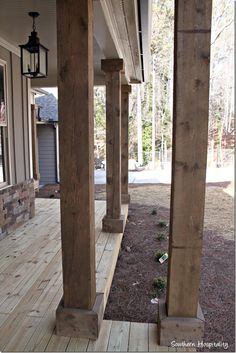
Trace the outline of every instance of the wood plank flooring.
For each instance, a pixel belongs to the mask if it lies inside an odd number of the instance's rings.
[[[36,199],[36,216],[0,242],[0,351],[26,351],[30,352],[51,351],[71,352],[90,351],[154,351],[168,351],[168,347],[161,347],[157,345],[157,329],[155,324],[132,323],[104,320],[102,326],[99,339],[95,341],[65,337],[55,336],[55,311],[62,295],[60,220],[59,200],[45,199]],[[106,205],[104,201],[96,201],[96,254],[97,276],[96,280],[97,292],[103,292],[106,301],[108,297],[123,234],[102,233],[101,222],[105,212]],[[128,206],[123,206],[122,213],[127,216]]]

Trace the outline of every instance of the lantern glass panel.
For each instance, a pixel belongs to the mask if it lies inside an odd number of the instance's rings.
[[[41,75],[46,76],[47,74],[47,51],[44,47],[40,46],[39,49],[39,55],[40,65],[39,70]]]
[[[38,52],[32,52],[26,49],[27,48],[22,48],[22,54],[23,70],[23,74],[24,74],[28,77],[36,77],[39,71],[39,56]]]
[[[23,48],[22,49],[22,57],[23,69],[23,73],[30,73],[31,71],[30,59],[30,55],[29,51]]]

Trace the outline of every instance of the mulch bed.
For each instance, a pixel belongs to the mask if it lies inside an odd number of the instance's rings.
[[[154,207],[137,204],[131,204],[129,211],[129,222],[127,223],[118,260],[106,309],[105,314],[106,319],[142,322],[157,322],[157,305],[151,303],[151,299],[153,292],[153,278],[167,276],[167,261],[161,265],[155,261],[155,252],[168,249],[168,229],[158,226],[158,222],[163,219],[168,222],[169,214],[169,210],[164,208],[159,208],[156,215],[151,214]],[[234,241],[225,239],[221,236],[208,231],[204,232],[204,241],[200,295],[200,302],[206,320],[205,329],[204,342],[227,342],[229,345],[228,351],[234,352],[235,319],[234,310]],[[165,240],[157,240],[157,234],[165,234]],[[209,350],[205,348],[201,351],[222,351],[222,348]],[[127,247],[132,250],[127,253]]]
[[[159,221],[165,221],[168,226],[170,209],[156,205],[146,204],[141,199],[131,204],[129,210],[129,215],[117,264],[105,313],[106,319],[156,323],[157,317],[157,305],[151,303],[151,298],[156,296],[153,279],[167,276],[168,260],[161,265],[155,259],[155,253],[162,251],[168,251],[168,239],[169,227],[159,225]],[[225,233],[224,229],[230,229],[232,224],[224,224],[224,216],[221,221],[222,229],[217,223],[215,231],[205,228],[204,237],[200,294],[200,302],[206,320],[204,342],[225,342],[230,345],[225,351],[234,352],[235,322],[234,300],[235,296],[234,266],[234,239]],[[60,198],[58,185],[50,185],[40,189],[38,197]],[[96,199],[104,199],[105,185],[95,185]],[[215,212],[214,217],[221,217],[222,207],[227,210],[228,203],[223,204],[216,208],[216,212],[212,205],[212,212]],[[131,185],[130,189],[143,191],[143,195],[145,195],[144,185]],[[230,183],[212,183],[207,186],[225,188]],[[197,349],[201,351],[224,351],[223,347],[211,349]],[[165,289],[162,293],[158,293],[159,297],[165,297]],[[158,235],[162,235],[162,240],[158,239]]]
[[[141,322],[156,322],[157,314],[157,305],[151,304],[151,298],[156,297],[153,283],[154,277],[166,277],[167,269],[167,260],[162,265],[155,260],[155,254],[160,251],[168,251],[168,227],[158,225],[159,221],[168,220],[168,210],[161,208],[158,209],[158,215],[151,214],[155,207],[143,206],[136,204],[131,204],[129,210],[129,216],[125,231],[113,281],[108,302],[106,308],[105,319],[121,320]],[[156,239],[158,235],[162,234],[165,239],[161,240]]]

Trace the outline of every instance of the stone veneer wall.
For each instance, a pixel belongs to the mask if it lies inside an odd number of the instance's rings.
[[[0,189],[0,240],[6,236],[11,232],[35,215],[35,199],[34,180],[28,180],[18,184]]]

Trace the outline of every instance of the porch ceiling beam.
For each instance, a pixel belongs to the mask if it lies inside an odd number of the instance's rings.
[[[177,342],[188,341],[197,341],[203,339],[204,319],[199,306],[200,267],[201,262],[204,212],[208,133],[209,87],[210,55],[211,22],[212,0],[199,0],[195,1],[183,0],[175,0],[175,38],[174,61],[174,93],[172,178],[170,228],[168,282],[166,307],[160,306],[159,332],[161,345],[168,345],[174,338]]]
[[[58,77],[58,87],[60,126],[60,178],[61,200],[61,227],[63,278],[63,298],[57,309],[57,334],[65,336],[71,336],[91,338],[97,338],[104,307],[102,295],[96,295],[95,256],[94,188],[94,135],[93,100],[93,0],[87,0],[57,0],[57,33]]]

